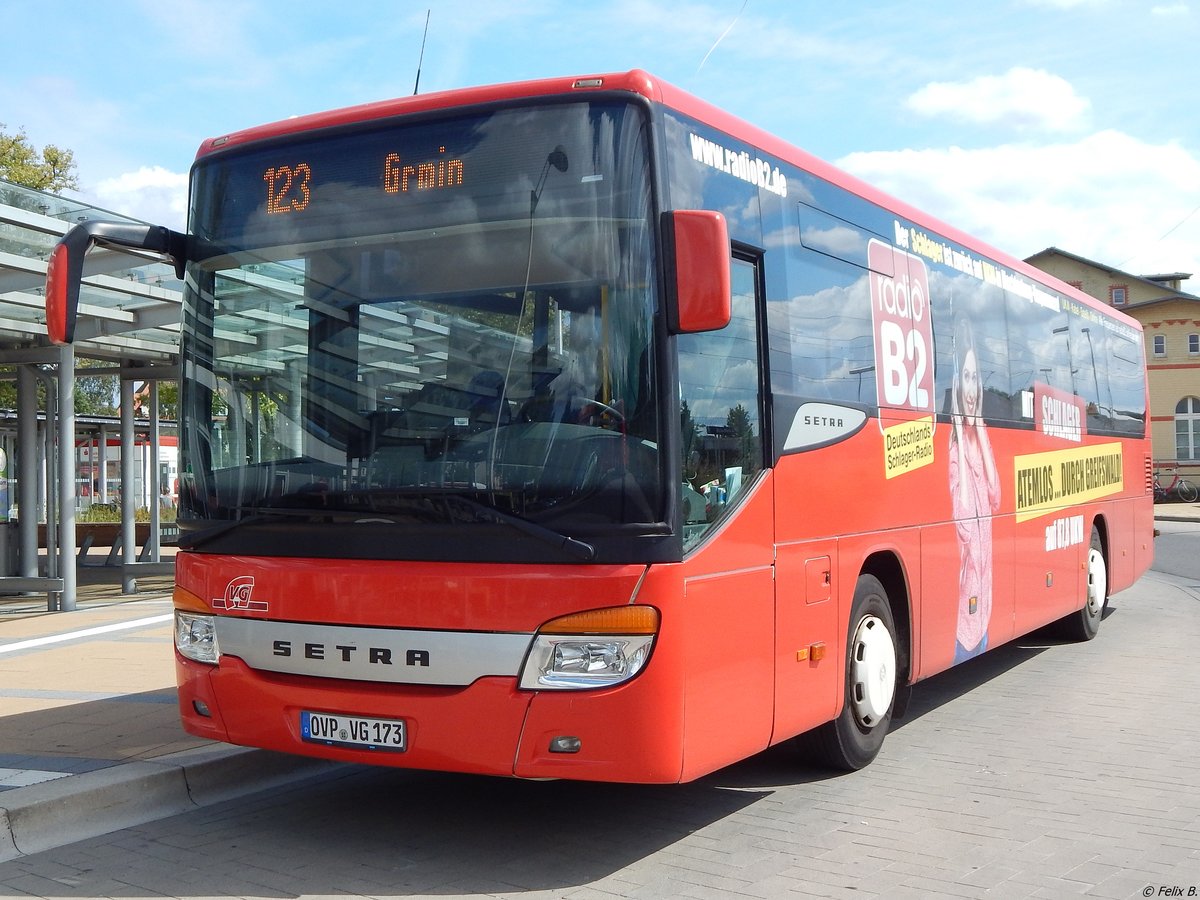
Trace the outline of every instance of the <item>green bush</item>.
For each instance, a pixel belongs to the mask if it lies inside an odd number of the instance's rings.
[[[121,519],[119,504],[112,503],[104,504],[96,503],[77,514],[76,523],[84,524],[120,523]],[[160,523],[176,522],[176,509],[160,509]],[[148,523],[150,519],[150,510],[145,507],[140,507],[135,512],[135,521],[139,523]]]
[[[120,510],[118,505],[110,503],[106,504],[94,503],[87,509],[80,512],[76,517],[76,522],[85,524],[96,523],[118,523],[120,519]]]

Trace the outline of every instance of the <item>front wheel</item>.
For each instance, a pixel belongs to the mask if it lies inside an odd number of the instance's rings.
[[[878,579],[871,575],[862,575],[857,582],[848,628],[845,681],[845,698],[842,710],[837,718],[801,736],[801,741],[818,761],[836,769],[854,771],[863,768],[878,755],[891,721],[897,690],[898,669],[894,621],[886,592]]]
[[[1177,495],[1182,502],[1195,502],[1200,496],[1200,490],[1190,482],[1180,479],[1176,487]]]

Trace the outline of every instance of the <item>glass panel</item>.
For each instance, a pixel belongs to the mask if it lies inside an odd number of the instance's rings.
[[[1099,364],[1108,368],[1108,381],[1111,398],[1112,427],[1119,432],[1131,434],[1141,434],[1145,432],[1146,417],[1143,345],[1136,332],[1121,334],[1109,331],[1107,335],[1107,347],[1102,354],[1097,346]]]
[[[649,175],[641,114],[632,107],[610,104],[510,110],[429,124],[320,138],[201,162],[195,178],[197,242],[207,255],[189,271],[196,288],[186,300],[184,351],[187,380],[183,453],[191,485],[184,518],[221,518],[308,507],[369,515],[397,523],[433,520],[468,527],[498,521],[480,508],[565,529],[662,521],[652,337],[655,307]],[[454,494],[455,504],[431,502]],[[335,528],[336,519],[310,523]]]
[[[709,333],[683,335],[678,338],[684,473],[685,548],[694,545],[749,486],[762,467],[761,423],[760,419],[758,334],[756,310],[756,270],[753,264],[736,258],[733,262],[732,301],[732,320],[724,330]]]
[[[792,244],[786,261],[788,284],[793,293],[786,301],[770,303],[774,389],[808,398],[875,405],[877,392],[870,298],[866,268]],[[862,241],[862,257],[866,260],[866,241]]]
[[[959,379],[956,342],[961,339],[968,340],[975,352],[982,406],[980,411],[986,420],[1019,420],[1021,416],[1020,391],[1027,389],[1036,367],[1031,358],[1032,348],[1024,342],[1009,343],[1008,308],[1003,290],[976,279],[960,275],[948,275],[939,267],[935,267],[931,276],[930,294],[935,298],[949,298],[951,303],[931,303],[937,338],[937,367],[938,383],[943,386],[940,411],[948,416],[954,413],[953,387]]]

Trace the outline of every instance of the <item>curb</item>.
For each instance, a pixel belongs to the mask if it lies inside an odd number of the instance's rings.
[[[343,764],[273,752],[221,745],[214,745],[80,774],[0,793],[0,863],[116,831],[344,768]]]

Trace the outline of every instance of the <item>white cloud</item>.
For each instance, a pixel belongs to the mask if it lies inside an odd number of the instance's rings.
[[[185,228],[188,179],[187,174],[172,172],[160,166],[146,167],[101,181],[85,198],[102,207],[131,217],[181,230]]]
[[[828,229],[806,228],[802,227],[801,232],[802,240],[805,245],[845,259],[865,258],[867,252],[866,241],[861,232],[856,229],[847,227],[836,227]]]
[[[1200,159],[1175,142],[1152,144],[1110,129],[1076,141],[1049,145],[1013,144],[976,150],[958,148],[850,154],[839,162],[842,167],[902,199],[1014,255],[1025,257],[1050,245],[1139,274],[1180,270],[1200,274],[1200,216],[1189,217],[1200,194]]]
[[[1184,16],[1189,15],[1190,11],[1188,4],[1183,2],[1177,2],[1170,4],[1157,5],[1151,8],[1151,14],[1160,17],[1169,17]]]
[[[997,125],[1018,130],[1073,131],[1085,124],[1090,105],[1087,99],[1079,96],[1065,79],[1042,70],[1016,66],[1001,76],[983,76],[963,82],[934,82],[924,86],[908,98],[906,105],[917,113],[931,117],[944,117],[984,125]]]

